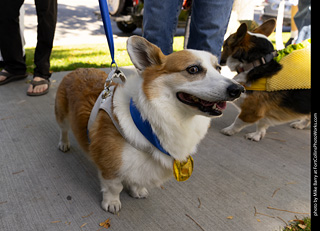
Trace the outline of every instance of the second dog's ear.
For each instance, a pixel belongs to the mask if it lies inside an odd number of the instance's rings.
[[[131,36],[127,41],[127,50],[131,60],[134,65],[138,71],[142,72],[144,69],[152,65],[158,65],[162,64],[165,57],[163,53],[161,52],[160,48],[147,41],[147,40],[142,37],[138,36]]]
[[[266,21],[253,31],[255,33],[259,33],[264,35],[268,37],[269,37],[270,34],[275,30],[276,24],[276,20],[274,19],[270,19]]]

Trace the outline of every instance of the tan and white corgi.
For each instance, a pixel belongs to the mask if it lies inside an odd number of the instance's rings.
[[[310,125],[311,97],[310,55],[303,50],[302,50],[292,56],[288,55],[286,61],[281,64],[274,60],[277,55],[270,40],[267,37],[275,30],[276,21],[273,19],[267,21],[257,28],[252,32],[248,32],[246,24],[242,24],[235,33],[229,36],[224,42],[221,60],[221,65],[225,64],[233,71],[239,72],[233,79],[246,86],[246,93],[241,95],[240,99],[234,103],[240,108],[240,113],[235,120],[229,127],[222,129],[222,133],[226,135],[233,135],[239,132],[246,127],[256,123],[257,128],[255,132],[246,134],[245,138],[255,141],[259,141],[265,136],[267,128],[271,126],[296,120],[300,120],[291,124],[292,128],[302,129]],[[276,76],[280,79],[281,88],[286,90],[267,91],[265,87],[266,83],[277,81]],[[304,56],[301,60],[290,65],[291,59],[295,59],[297,54],[303,53]],[[299,77],[299,80],[294,79],[294,76]],[[293,88],[289,88],[288,85],[293,85]],[[310,53],[310,49],[305,51]],[[283,79],[287,82],[282,83]],[[303,85],[306,81],[307,85]]]
[[[111,101],[111,111],[113,119],[121,129],[122,136],[105,110],[99,110],[95,120],[89,130],[89,143],[87,135],[87,125],[91,111],[100,93],[103,89],[107,74],[100,70],[92,69],[77,69],[64,77],[57,91],[55,107],[56,119],[61,129],[59,148],[64,152],[69,150],[68,130],[71,129],[80,145],[87,153],[98,169],[103,195],[102,208],[112,213],[118,212],[121,207],[119,195],[123,188],[127,188],[131,196],[137,198],[145,198],[148,194],[147,188],[160,185],[173,175],[173,167],[174,161],[185,161],[195,153],[197,146],[206,134],[212,118],[221,115],[226,106],[226,101],[237,99],[244,90],[242,86],[234,81],[224,77],[219,73],[220,67],[216,57],[205,51],[185,50],[165,56],[158,47],[139,36],[131,36],[127,42],[127,49],[130,57],[137,71],[137,75],[129,76],[124,84],[114,84],[114,90]],[[142,122],[148,121],[153,133],[166,153],[161,151],[149,142],[136,125],[131,110],[134,107]]]

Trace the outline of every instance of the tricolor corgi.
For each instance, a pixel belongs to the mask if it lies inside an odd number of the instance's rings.
[[[298,129],[303,129],[310,124],[311,98],[310,53],[294,65],[284,66],[286,62],[282,65],[274,59],[277,55],[271,42],[267,37],[274,31],[276,23],[277,22],[273,19],[267,21],[257,28],[252,32],[248,32],[246,24],[241,24],[236,33],[232,34],[224,41],[221,59],[221,65],[227,64],[231,71],[236,71],[239,73],[233,79],[246,86],[246,93],[241,96],[235,103],[240,109],[240,113],[232,124],[228,127],[222,129],[222,133],[229,136],[239,132],[246,127],[256,123],[257,127],[255,132],[246,134],[245,138],[255,141],[259,141],[264,137],[269,126],[299,120],[299,121],[291,123],[291,127]],[[299,86],[292,90],[286,90],[268,91],[261,89],[257,90],[262,86],[256,84],[265,83],[274,80],[275,76],[280,76],[280,73],[288,73],[282,78],[287,80],[287,85],[290,85]],[[297,75],[308,83],[307,86],[298,87],[305,81],[297,81],[292,77]],[[288,55],[287,64],[289,61],[289,57],[295,57]],[[301,72],[300,65],[304,67]],[[296,67],[300,73],[296,73]],[[253,84],[258,88],[252,88]],[[285,90],[287,86],[282,86]],[[294,55],[301,53],[300,51]],[[310,52],[310,50],[305,51]]]
[[[69,150],[68,130],[71,129],[80,145],[97,167],[103,195],[102,208],[112,213],[117,213],[121,207],[119,195],[125,186],[131,196],[135,198],[144,198],[148,196],[147,188],[160,185],[173,175],[173,166],[176,161],[186,162],[195,153],[197,146],[206,134],[213,117],[221,116],[226,106],[226,101],[232,101],[239,97],[244,90],[243,86],[234,81],[222,76],[219,71],[220,67],[216,57],[205,51],[189,50],[184,50],[165,56],[158,47],[139,36],[131,36],[127,42],[127,51],[137,71],[137,75],[129,76],[124,84],[113,84],[114,89],[111,98],[111,116],[104,110],[99,110],[92,125],[87,132],[87,125],[91,111],[100,93],[103,89],[107,74],[100,70],[92,69],[77,69],[64,77],[57,91],[55,106],[56,119],[61,129],[59,148],[64,152]],[[153,145],[140,129],[145,123],[149,124],[152,134],[158,140],[159,146]],[[136,125],[136,119],[140,121],[140,125]],[[113,122],[118,123],[117,127]]]

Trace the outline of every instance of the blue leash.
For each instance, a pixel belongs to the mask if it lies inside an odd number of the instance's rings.
[[[133,103],[132,99],[131,98],[130,105],[130,109],[131,115],[134,121],[134,122],[141,133],[145,136],[147,140],[162,152],[169,156],[171,155],[162,147],[158,138],[153,132],[151,126],[148,121],[143,121],[140,113]],[[109,13],[107,2],[106,0],[99,0],[99,4],[103,22],[105,32],[108,42],[110,52],[112,60],[111,67],[114,63],[115,64],[117,69],[117,65],[114,59],[114,46],[113,35]]]
[[[103,22],[105,32],[107,39],[110,52],[112,60],[111,65],[111,67],[114,63],[117,67],[117,65],[114,59],[114,46],[113,35],[109,13],[107,2],[107,0],[99,0],[99,2],[100,10]]]

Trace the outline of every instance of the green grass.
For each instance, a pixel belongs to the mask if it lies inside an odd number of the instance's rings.
[[[284,229],[282,230],[285,231],[311,231],[311,218],[307,217],[306,217],[301,220],[294,220]]]
[[[51,71],[55,72],[73,70],[80,67],[84,67],[89,68],[89,67],[100,68],[109,67],[111,62],[111,58],[109,50],[107,44],[87,44],[85,45],[59,46],[52,47],[53,48],[50,60],[51,67]],[[126,50],[125,44],[115,44],[116,48],[115,55],[115,59],[119,66],[126,66],[132,64]],[[26,48],[26,57],[27,71],[32,72],[34,68],[34,48]]]
[[[91,44],[79,45],[61,46],[57,46],[53,47],[50,61],[51,67],[51,71],[55,72],[64,71],[68,71],[73,70],[77,68],[83,67],[87,68],[91,67],[96,68],[101,68],[110,67],[111,59],[110,54],[107,43],[102,44]],[[127,53],[126,48],[126,42],[116,42],[115,45],[115,59],[119,67],[120,66],[125,66],[132,65],[131,61]],[[27,72],[32,73],[34,68],[34,60],[33,60],[35,48],[26,48],[26,56]],[[183,36],[179,36],[174,38],[173,50],[178,51],[183,49]],[[285,42],[290,38],[290,33],[283,33],[283,41]],[[271,41],[275,42],[275,32],[270,37]]]

